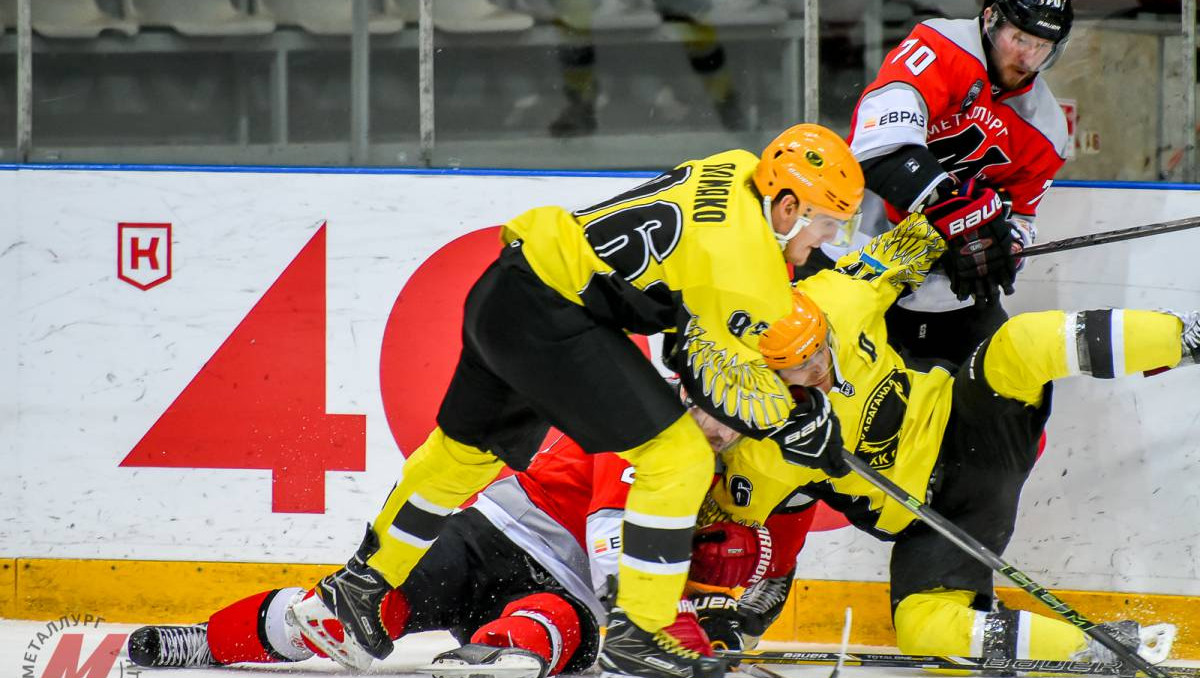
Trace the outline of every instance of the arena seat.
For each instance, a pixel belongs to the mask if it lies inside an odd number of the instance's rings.
[[[280,25],[296,25],[308,32],[319,35],[350,35],[353,31],[352,14],[353,0],[261,0]],[[403,29],[406,23],[405,19],[397,14],[371,11],[368,21],[369,32],[373,34],[384,34],[395,33]]]
[[[462,33],[506,32],[526,30],[534,25],[534,19],[530,15],[500,7],[488,0],[454,0],[450,2],[444,0],[433,2],[433,23],[437,29],[449,32]],[[387,14],[401,17],[413,23],[417,22],[419,15],[419,0],[384,0]]]
[[[652,29],[662,24],[662,18],[654,8],[652,0],[548,0],[555,19],[577,30],[623,30]]]
[[[239,10],[233,6],[229,0],[130,0],[137,20],[144,26],[165,26],[170,27],[182,34],[192,36],[222,36],[261,35],[271,33],[275,28],[275,21],[268,16],[251,14]]]
[[[699,22],[715,26],[769,25],[785,21],[788,15],[787,10],[780,6],[760,0],[723,0],[712,2],[709,9],[698,14],[696,18]]]
[[[95,0],[38,0],[32,3],[32,27],[40,35],[51,38],[95,38],[104,30],[114,30],[130,36],[138,32],[138,23],[130,19],[117,17],[105,12],[97,5]],[[11,16],[11,20],[15,25],[16,11],[16,0],[5,0],[4,14]]]
[[[0,0],[0,34],[4,31],[13,29],[16,25],[16,0]]]

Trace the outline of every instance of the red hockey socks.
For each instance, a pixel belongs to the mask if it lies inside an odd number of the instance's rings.
[[[215,660],[222,664],[241,662],[267,663],[299,661],[310,657],[314,654],[304,643],[298,631],[287,624],[284,617],[289,606],[305,594],[299,587],[262,592],[240,600],[214,613],[208,621],[207,634],[209,646]]]
[[[381,607],[381,618],[384,626],[393,640],[400,638],[404,633],[410,613],[410,607],[404,594],[398,589],[393,589],[384,597]]]
[[[533,652],[546,660],[551,675],[560,673],[581,644],[581,630],[578,614],[572,605],[560,596],[552,593],[537,593],[522,598],[507,605],[499,618],[479,628],[469,640],[473,643],[480,643],[496,647],[515,647]]]
[[[779,513],[770,515],[764,524],[771,534],[773,545],[773,555],[764,579],[773,579],[785,576],[795,569],[797,557],[804,546],[816,512],[818,504],[814,503],[807,508],[795,513]]]

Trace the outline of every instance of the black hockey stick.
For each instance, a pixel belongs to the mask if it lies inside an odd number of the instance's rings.
[[[836,664],[839,658],[844,656],[843,663],[848,666],[922,669],[952,669],[972,671],[1029,672],[1069,675],[1121,675],[1122,665],[1067,661],[891,654],[815,652],[791,651],[765,651],[753,650],[740,652],[721,652],[721,656],[733,662],[765,668],[760,665],[825,665]],[[1189,678],[1200,676],[1200,668],[1188,667],[1160,668],[1173,678]]]
[[[1102,627],[1096,625],[1018,569],[1009,564],[961,528],[875,470],[865,461],[843,449],[842,454],[845,461],[854,471],[888,496],[900,503],[948,540],[973,557],[1006,577],[1065,619],[1109,649],[1129,666],[1139,669],[1152,678],[1169,678],[1169,674],[1151,664],[1135,652],[1124,646]]]
[[[1019,253],[1019,257],[1029,257],[1049,253],[1132,239],[1200,227],[1200,216],[1182,219],[1073,237],[1031,246]]]

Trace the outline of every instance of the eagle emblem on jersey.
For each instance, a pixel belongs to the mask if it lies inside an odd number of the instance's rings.
[[[786,420],[793,405],[791,396],[783,383],[762,359],[746,360],[736,353],[719,348],[693,315],[684,328],[682,350],[687,369],[698,388],[691,389],[691,396],[696,397],[701,393],[727,416],[736,418],[749,428],[764,430],[772,428]]]
[[[853,453],[865,460],[876,470],[884,470],[894,466],[898,449],[900,429],[907,409],[911,386],[907,373],[894,368],[888,376],[879,382],[866,401],[859,433],[859,441]]]

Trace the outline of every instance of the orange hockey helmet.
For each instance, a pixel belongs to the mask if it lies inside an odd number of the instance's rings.
[[[786,316],[772,323],[760,337],[759,350],[770,368],[776,370],[790,369],[802,365],[819,354],[828,343],[829,328],[826,316],[813,300],[801,291],[793,289],[792,298],[792,311]]]
[[[774,200],[783,190],[791,191],[799,202],[802,227],[817,215],[826,214],[840,223],[842,232],[835,242],[848,243],[858,225],[865,182],[861,167],[842,138],[832,131],[819,125],[805,123],[788,128],[764,149],[753,178],[755,186],[764,199]]]

